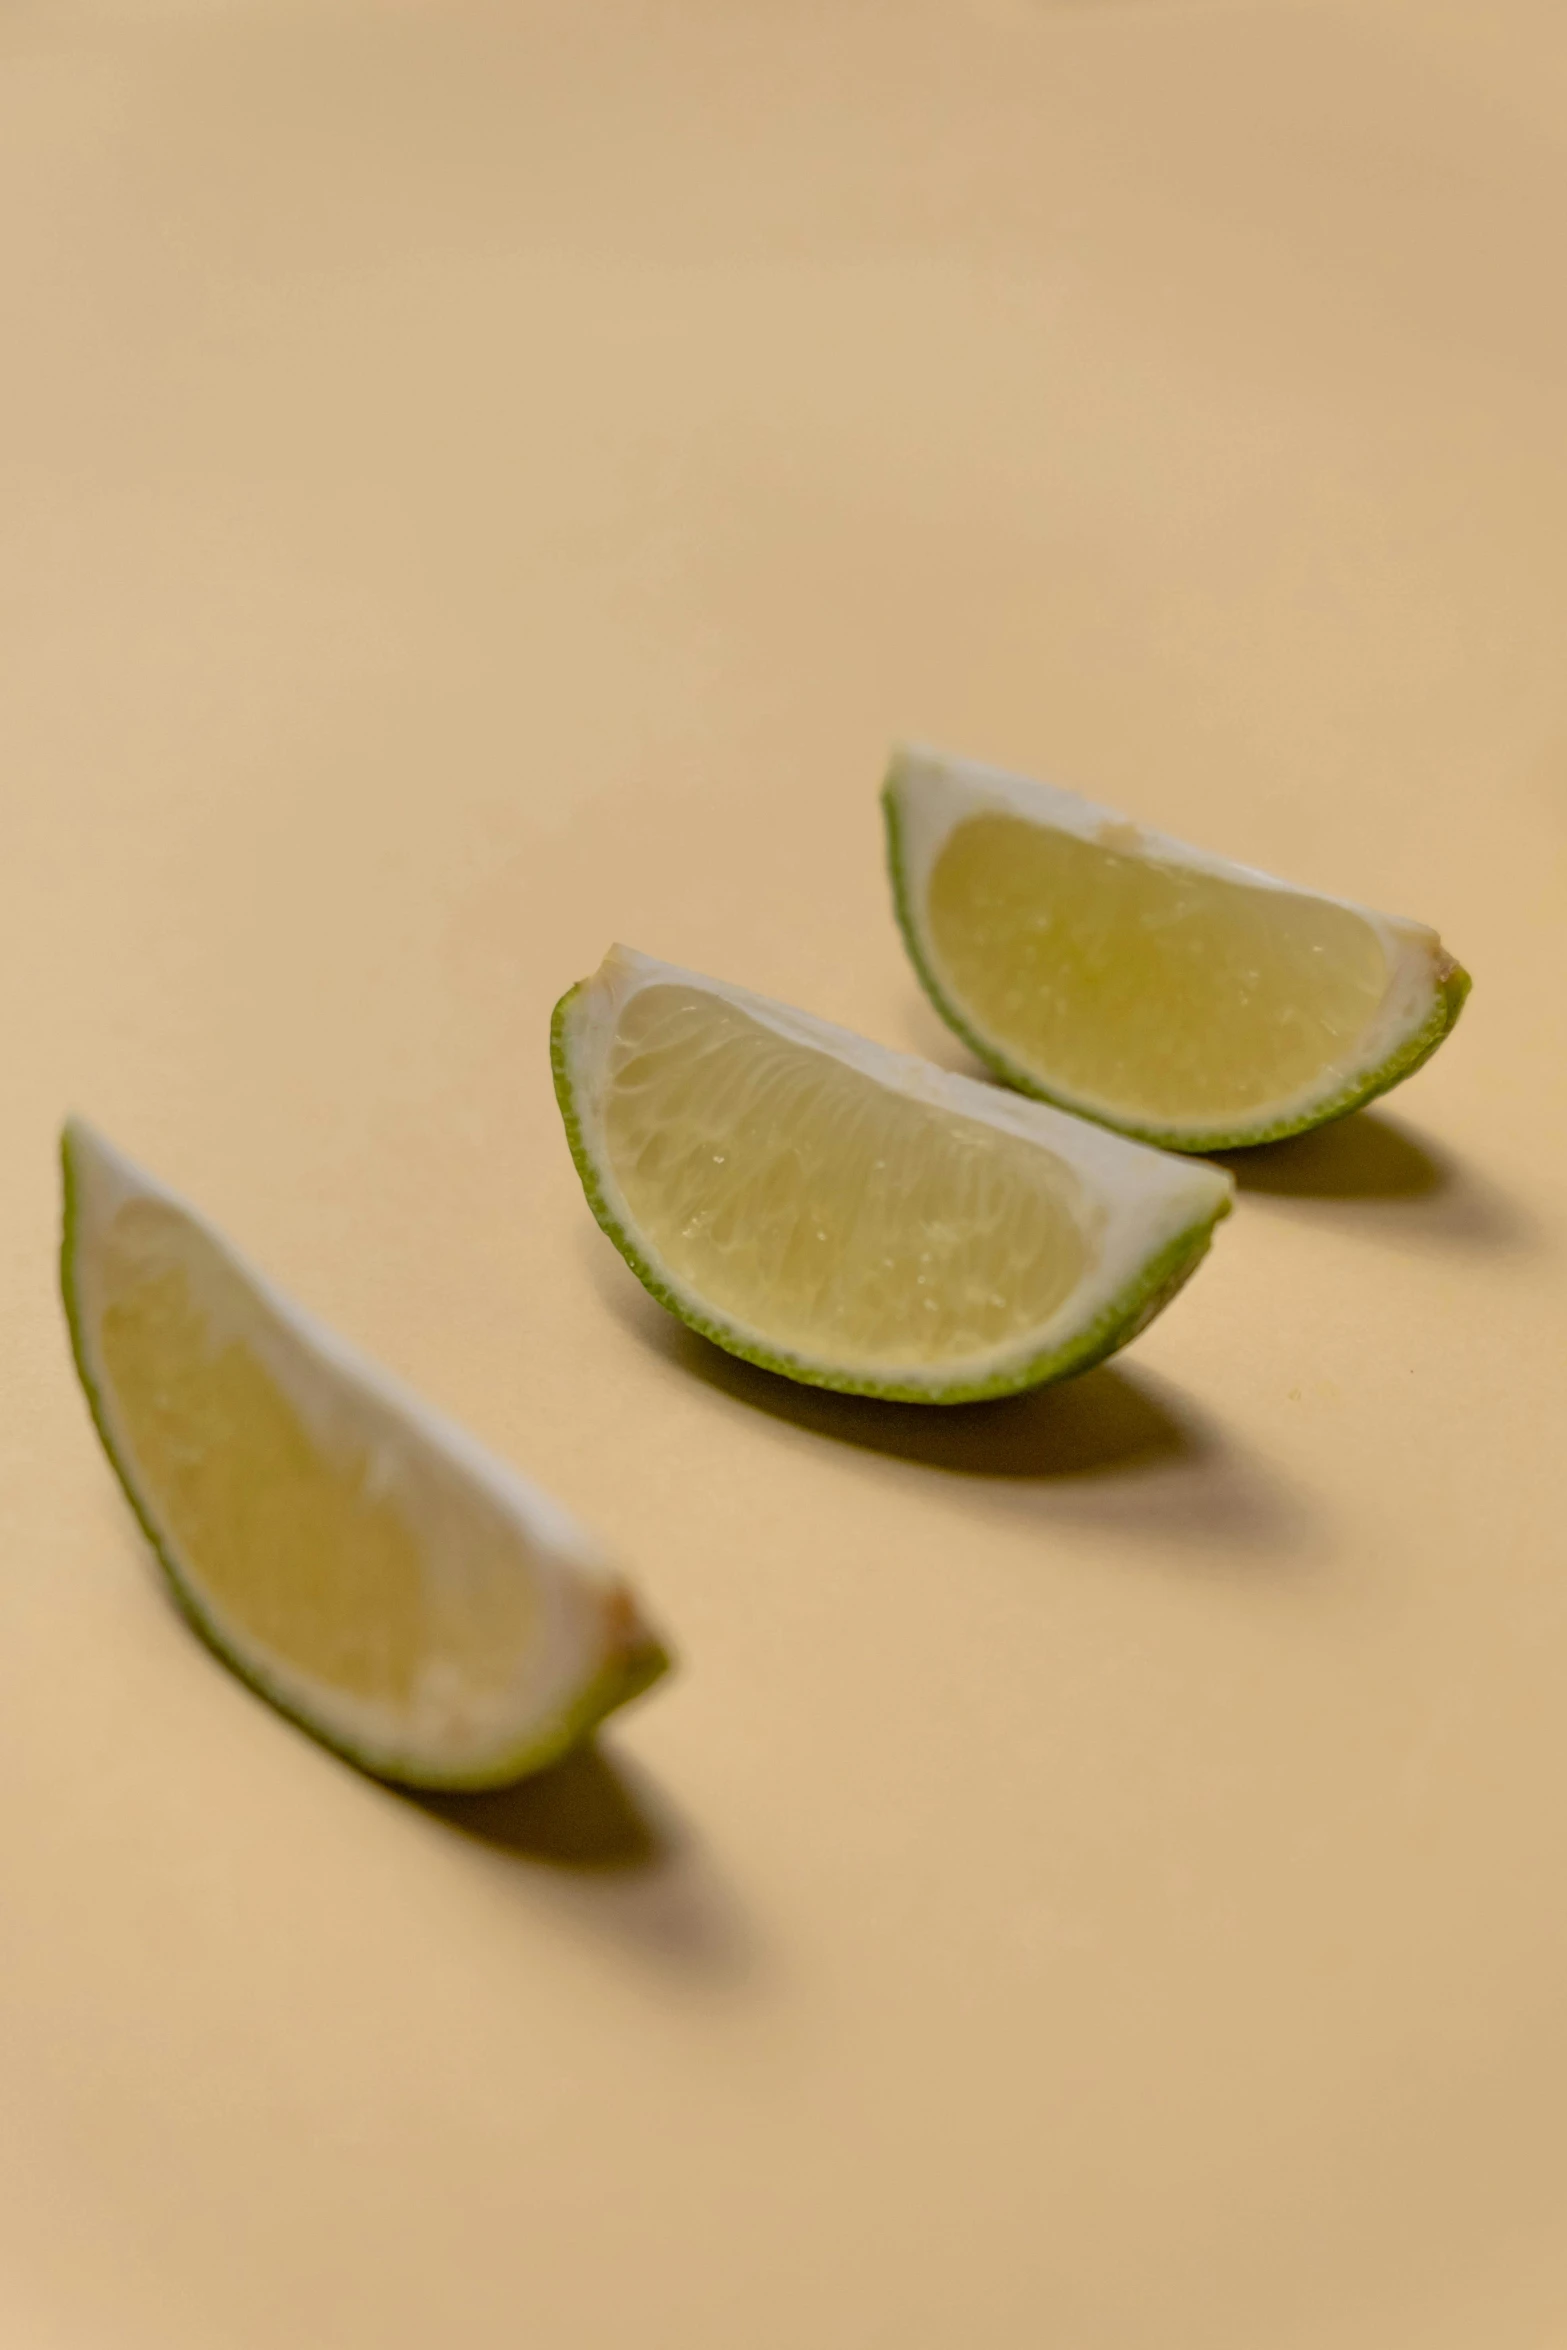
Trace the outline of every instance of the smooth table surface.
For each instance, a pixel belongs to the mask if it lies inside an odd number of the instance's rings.
[[[0,1176],[0,2337],[27,2350],[1356,2350],[1541,2350],[1567,2339],[1567,1545],[1564,940],[1567,888],[1567,17],[1557,1],[495,0],[495,5],[13,0],[0,19],[0,928],[7,1130]],[[1115,1366],[1039,1398],[946,1416],[812,1397],[688,1342],[627,1275],[584,1209],[550,1099],[547,1011],[617,937],[964,1065],[916,991],[889,918],[874,792],[895,735],[1037,771],[1235,857],[1438,924],[1477,982],[1452,1044],[1384,1109],[1240,1168],[1240,1206],[1194,1286]],[[69,1366],[54,1288],[56,1124],[74,1106],[204,1206],[283,1284],[588,1517],[626,1559],[683,1654],[682,1675],[555,1780],[474,1805],[418,1806],[341,1768],[245,1695],[174,1621],[97,1450]]]

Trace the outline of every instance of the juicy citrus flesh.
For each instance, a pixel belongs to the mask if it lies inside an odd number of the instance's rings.
[[[956,1007],[1026,1078],[1134,1120],[1224,1126],[1350,1069],[1383,1003],[1389,980],[1387,956],[1375,929],[1353,910],[1307,894],[1271,889],[1150,858],[1113,838],[1084,839],[996,811],[960,820],[936,857],[926,893],[930,943]]]
[[[150,1500],[200,1600],[215,1607],[247,1650],[369,1706],[419,1737],[461,1742],[503,1719],[536,1632],[537,1600],[527,1575],[518,1573],[519,1534],[500,1513],[421,1462],[424,1493],[411,1497],[409,1469],[351,1423],[312,1426],[257,1347],[258,1301],[219,1250],[178,1211],[149,1198],[122,1204],[100,1239],[96,1358],[141,1494]],[[431,1572],[430,1530],[440,1526],[440,1572]]]
[[[986,1356],[1040,1328],[1069,1297],[1094,1263],[1100,1213],[1073,1169],[1043,1146],[887,1087],[826,1053],[781,1035],[730,1002],[679,982],[647,985],[624,1005],[609,1051],[602,1100],[605,1156],[633,1220],[678,1283],[718,1314],[761,1333],[775,1347],[844,1368],[916,1369]]]

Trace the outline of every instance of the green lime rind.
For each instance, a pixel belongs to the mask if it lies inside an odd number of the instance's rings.
[[[373,1778],[431,1792],[479,1791],[509,1785],[558,1761],[614,1711],[644,1692],[670,1668],[671,1658],[657,1642],[640,1642],[616,1657],[570,1703],[531,1727],[527,1738],[477,1767],[452,1769],[421,1761],[401,1750],[380,1749],[354,1741],[325,1724],[276,1683],[263,1661],[237,1647],[205,1609],[198,1589],[188,1580],[118,1447],[91,1361],[76,1282],[80,1187],[68,1130],[61,1138],[63,1210],[59,1264],[62,1299],[74,1363],[94,1425],[110,1465],[160,1567],[179,1612],[208,1649],[257,1696],[318,1743]]]
[[[1118,1350],[1141,1331],[1188,1280],[1210,1246],[1215,1225],[1231,1211],[1228,1197],[1221,1199],[1215,1210],[1182,1230],[1141,1267],[1133,1280],[1084,1327],[1063,1343],[1023,1358],[977,1379],[957,1376],[944,1383],[841,1370],[781,1348],[758,1343],[680,1291],[658,1270],[610,1204],[577,1110],[567,1035],[570,1008],[586,983],[578,983],[557,1002],[551,1021],[551,1059],[556,1095],[573,1161],[596,1220],[649,1293],[683,1323],[730,1354],[800,1384],[883,1400],[948,1405],[990,1400],[1080,1374]]]
[[[882,791],[889,870],[897,922],[912,965],[927,996],[946,1024],[995,1075],[1011,1088],[1072,1114],[1087,1118],[1151,1146],[1191,1156],[1239,1150],[1275,1142],[1337,1120],[1361,1108],[1417,1072],[1453,1029],[1472,986],[1470,975],[1450,957],[1441,969],[1433,1002],[1425,1021],[1379,1065],[1307,1107],[1257,1125],[1190,1132],[1115,1117],[1066,1093],[1050,1090],[977,1030],[945,990],[932,965],[915,918],[903,844],[902,817],[891,778]]]

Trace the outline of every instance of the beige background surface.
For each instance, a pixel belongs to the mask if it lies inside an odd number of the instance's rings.
[[[10,2],[0,22],[0,932],[7,1114],[0,1182],[0,2333],[19,2350],[609,2350],[1544,2350],[1567,2339],[1567,1564],[1563,1552],[1563,916],[1567,909],[1567,22],[1557,1],[613,0],[410,6]],[[1039,770],[1236,856],[1436,922],[1478,977],[1458,1038],[1388,1109],[1242,1170],[1242,1204],[1196,1285],[1117,1366],[1050,1396],[946,1418],[806,1397],[687,1343],[626,1275],[582,1207],[546,1081],[547,1008],[616,935],[962,1063],[919,999],[887,919],[873,791],[895,733]],[[356,1779],[230,1684],[162,1605],[74,1390],[53,1291],[54,1127],[74,1104],[204,1205],[288,1287],[563,1496],[619,1546],[683,1650],[684,1674],[562,1783],[440,1815]]]

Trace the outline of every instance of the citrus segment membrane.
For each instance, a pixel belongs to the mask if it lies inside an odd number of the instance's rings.
[[[664,983],[635,995],[614,1038],[603,1110],[608,1160],[638,1226],[681,1282],[739,1321],[765,1327],[789,1348],[818,1348],[845,1365],[924,1365],[976,1358],[1046,1322],[1078,1283],[1093,1253],[1099,1213],[1070,1167],[1047,1150],[935,1104],[891,1092],[823,1053],[780,1038],[734,1004],[685,986]]]

